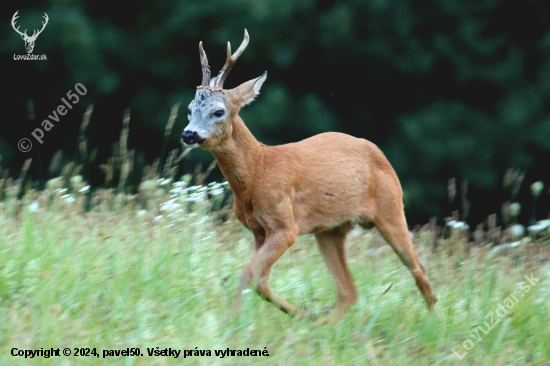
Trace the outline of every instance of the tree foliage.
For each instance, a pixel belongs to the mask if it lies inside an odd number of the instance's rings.
[[[74,150],[80,120],[87,103],[96,104],[89,131],[90,145],[99,147],[98,165],[111,155],[110,147],[120,132],[123,110],[131,107],[130,145],[151,160],[158,155],[169,110],[176,102],[189,103],[201,78],[197,44],[202,39],[214,73],[223,64],[226,41],[238,46],[247,27],[252,41],[227,80],[228,88],[269,71],[269,76],[260,98],[242,112],[243,119],[260,140],[269,144],[291,142],[325,131],[341,131],[372,140],[384,150],[403,183],[409,215],[417,218],[445,213],[446,181],[452,176],[470,181],[472,194],[479,199],[478,218],[499,210],[501,178],[507,168],[526,169],[530,180],[540,179],[547,173],[550,154],[550,12],[544,1],[478,0],[376,0],[328,1],[210,0],[146,2],[136,1],[127,6],[113,6],[112,1],[89,1],[34,3],[22,5],[14,1],[3,2],[0,62],[3,84],[4,122],[0,128],[0,151],[4,162],[18,167],[26,157],[16,149],[18,139],[28,135],[59,103],[61,97],[77,83],[85,84],[89,91],[84,100],[49,133],[40,151],[44,166],[57,149]],[[22,29],[37,27],[44,11],[51,21],[36,42],[35,54],[47,54],[48,61],[14,61],[12,55],[24,53],[22,41],[8,24],[14,11],[19,10]],[[182,115],[178,120],[169,147],[177,148],[180,130],[187,124]],[[34,101],[34,120],[28,116],[28,100]],[[45,168],[35,167],[34,175],[47,174]],[[206,159],[208,155],[194,154],[195,159]]]

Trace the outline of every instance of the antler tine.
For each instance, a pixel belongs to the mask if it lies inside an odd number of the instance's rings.
[[[43,17],[45,18],[45,22],[42,22],[43,26],[41,30],[36,33],[36,38],[44,29],[48,23],[49,18],[45,12],[45,15]],[[35,36],[33,33],[33,37]],[[36,32],[36,30],[34,31]]]
[[[211,75],[210,69],[208,64],[208,60],[201,41],[199,44],[200,60],[201,60],[202,72],[203,73],[202,82],[201,86],[209,86]]]
[[[219,88],[223,90],[223,84],[229,73],[231,69],[234,65],[242,53],[246,48],[249,42],[249,35],[246,29],[244,31],[244,38],[241,44],[232,56],[231,53],[231,47],[229,41],[227,48],[227,58],[225,64],[216,78],[214,85]]]
[[[19,26],[18,25],[16,29],[16,20],[19,16],[18,13],[18,9],[13,16],[12,19],[11,23],[14,30],[22,36],[25,35],[26,37],[26,31],[25,29],[25,33],[20,32],[19,30]]]

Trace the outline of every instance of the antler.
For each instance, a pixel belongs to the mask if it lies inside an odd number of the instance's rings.
[[[12,24],[13,29],[23,37],[26,39],[36,39],[41,32],[43,31],[49,20],[49,19],[46,13],[44,14],[45,22],[42,22],[43,25],[41,30],[40,31],[34,30],[33,35],[29,37],[26,33],[26,28],[24,33],[19,31],[19,27],[18,25],[16,29],[16,23],[15,25],[16,20],[19,16],[17,11],[16,11],[12,18],[11,24]]]
[[[231,56],[231,46],[229,41],[227,47],[227,58],[225,64],[216,78],[214,82],[214,86],[219,87],[217,88],[223,89],[223,84],[229,73],[231,69],[234,65],[239,57],[248,45],[249,41],[249,36],[247,31],[245,28],[244,33],[244,38],[241,44],[234,54]],[[204,75],[203,78],[204,81]]]
[[[24,33],[20,32],[19,29],[19,25],[16,29],[16,25],[15,23],[17,18],[19,17],[18,12],[19,11],[16,11],[12,18],[11,23],[14,30],[22,36],[27,37],[29,36],[26,33],[26,29]]]
[[[201,86],[204,86],[208,88],[211,75],[210,69],[208,64],[208,60],[201,41],[199,44],[199,50],[203,77]]]
[[[36,29],[33,34],[30,38],[37,38],[39,34],[43,31],[47,24],[49,19],[46,13],[45,12],[44,19],[45,17],[45,22],[42,22],[43,26],[41,30],[37,32]]]

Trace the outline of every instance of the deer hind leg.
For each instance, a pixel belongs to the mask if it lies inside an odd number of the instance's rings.
[[[268,282],[270,271],[273,265],[296,240],[296,233],[291,231],[279,231],[267,237],[263,245],[259,246],[252,260],[243,271],[240,281],[240,287],[237,295],[238,299],[237,306],[240,307],[240,298],[242,291],[249,288],[254,282],[256,292],[266,300],[272,303],[282,311],[289,314],[295,314],[299,308],[274,294],[269,287]]]
[[[353,279],[350,273],[347,265],[347,261],[345,253],[345,242],[346,236],[352,226],[347,224],[326,232],[319,233],[315,235],[322,255],[326,263],[336,282],[339,297],[335,305],[336,318],[343,316],[348,309],[357,301],[357,293],[353,283]]]
[[[374,222],[377,228],[384,238],[392,247],[401,260],[411,272],[416,282],[417,286],[421,292],[429,309],[432,311],[438,299],[433,292],[426,276],[426,271],[413,247],[412,239],[408,230],[402,206],[400,207],[385,215],[377,218]]]

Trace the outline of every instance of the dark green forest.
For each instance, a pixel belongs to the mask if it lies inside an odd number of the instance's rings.
[[[536,218],[547,217],[549,208],[550,132],[550,8],[546,1],[522,0],[428,0],[296,1],[240,0],[162,1],[158,2],[66,1],[5,1],[1,2],[0,69],[2,84],[0,139],[2,174],[17,177],[25,159],[34,158],[29,174],[37,186],[59,173],[49,164],[56,151],[63,151],[63,160],[78,160],[79,129],[87,105],[95,105],[86,134],[87,145],[98,152],[83,177],[97,187],[106,181],[101,167],[113,153],[113,145],[119,138],[125,109],[130,109],[129,146],[148,164],[161,155],[165,127],[173,104],[181,103],[180,113],[171,132],[167,150],[180,148],[179,137],[187,122],[184,112],[202,78],[197,44],[202,40],[214,74],[224,65],[226,41],[237,47],[246,27],[251,41],[226,82],[227,89],[269,71],[260,97],[240,114],[257,139],[269,145],[293,142],[325,131],[338,131],[371,140],[385,152],[403,184],[409,224],[424,223],[433,215],[441,219],[464,206],[460,187],[465,180],[468,185],[469,214],[466,220],[475,225],[499,210],[511,194],[503,188],[503,179],[508,168],[526,173],[516,198],[524,207],[518,220],[527,222],[532,214],[531,183],[542,180],[547,184],[537,204]],[[39,126],[78,82],[88,90],[76,105],[26,154],[18,150],[18,141]],[[47,61],[14,60],[14,55],[26,54],[23,40],[11,27],[12,16],[18,9],[20,29],[39,29],[45,12],[50,21],[37,39],[33,54],[47,56]],[[180,163],[179,174],[193,172],[198,161],[208,165],[213,158],[206,152],[194,151]],[[448,180],[454,177],[459,191],[455,200],[449,203]],[[220,180],[221,173],[214,171],[210,178]],[[135,188],[139,182],[127,185]]]

